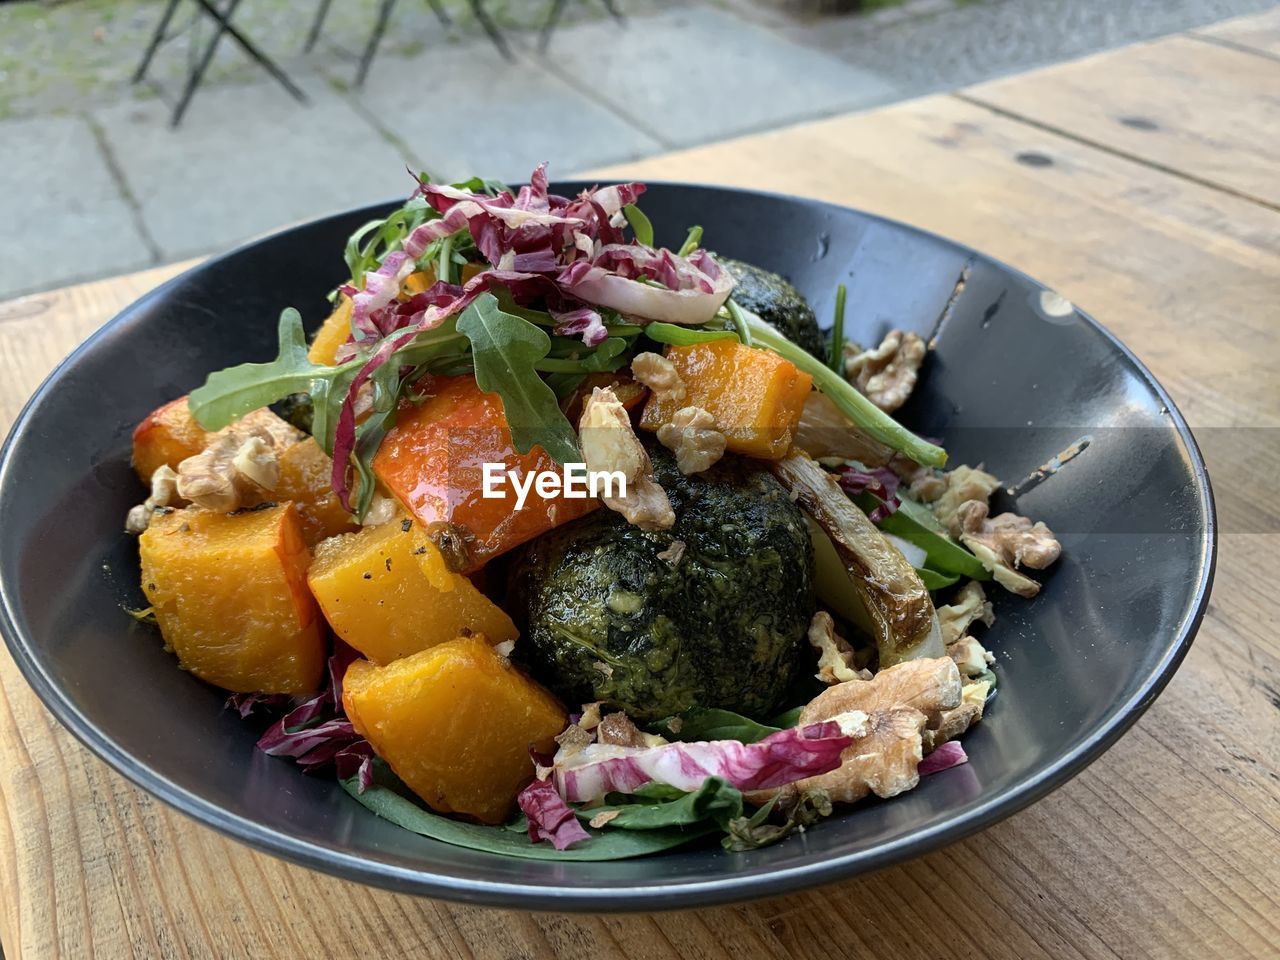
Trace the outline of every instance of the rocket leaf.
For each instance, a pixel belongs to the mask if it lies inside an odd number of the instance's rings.
[[[555,393],[541,378],[535,365],[549,355],[552,343],[546,332],[528,320],[503,311],[492,294],[486,293],[479,296],[457,320],[457,329],[471,340],[476,380],[482,390],[497,393],[501,399],[515,447],[523,454],[536,445],[541,446],[558,464],[577,462],[581,459],[574,430],[558,405]]]

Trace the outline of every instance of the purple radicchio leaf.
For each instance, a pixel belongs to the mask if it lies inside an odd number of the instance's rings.
[[[867,491],[879,500],[880,504],[870,512],[869,517],[873,523],[879,523],[898,509],[901,501],[897,494],[900,484],[900,478],[888,467],[876,467],[866,471],[847,465],[839,469],[837,477],[840,486],[852,496]]]
[[[967,754],[962,745],[957,741],[949,741],[939,746],[932,752],[923,758],[918,767],[918,773],[921,777],[936,773],[966,763],[968,759]]]
[[[565,802],[550,779],[535,779],[521,791],[518,797],[518,805],[528,819],[528,831],[531,842],[549,840],[557,850],[564,850],[576,842],[590,839],[590,833],[579,823],[574,811]]]

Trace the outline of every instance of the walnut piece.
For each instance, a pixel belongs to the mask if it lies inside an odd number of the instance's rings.
[[[870,671],[855,669],[853,648],[835,633],[833,620],[829,613],[819,610],[814,615],[807,633],[809,644],[819,652],[817,679],[827,684],[871,680]]]
[[[1015,570],[1020,566],[1043,570],[1061,555],[1061,545],[1043,522],[1032,523],[1029,519],[1008,512],[989,519],[988,505],[979,499],[962,504],[958,512],[961,528],[960,539],[992,574],[997,583],[1014,593],[1026,597],[1033,597],[1039,592],[1040,584]]]
[[[976,581],[968,581],[956,594],[951,604],[938,607],[936,611],[944,643],[949,646],[961,640],[974,622],[980,622],[989,627],[994,623],[994,614],[991,604],[987,601],[981,584]]]
[[[873,403],[885,412],[893,412],[905,404],[917,381],[919,369],[927,351],[926,343],[917,334],[892,329],[877,348],[863,351],[855,344],[849,343],[844,346],[845,376]]]
[[[635,526],[643,530],[669,529],[674,525],[675,516],[666,492],[654,479],[651,463],[647,453],[634,432],[627,411],[611,389],[596,387],[586,401],[579,423],[580,438],[583,456],[588,471],[620,472],[626,480],[625,496],[602,497],[603,504],[622,515]]]
[[[668,742],[659,735],[642,732],[625,713],[615,712],[606,715],[601,719],[595,729],[597,743],[627,747],[649,747],[661,745]]]
[[[632,360],[631,369],[634,379],[647,387],[660,400],[669,399],[676,402],[683,400],[687,393],[685,385],[678,371],[672,362],[660,354],[649,352],[645,352],[636,355]]]
[[[963,685],[960,706],[944,711],[937,730],[926,729],[922,735],[923,752],[927,754],[946,742],[957,739],[982,718],[991,685],[989,681],[978,681]]]
[[[867,682],[835,684],[819,695],[800,712],[800,725],[862,712],[867,718],[867,731],[844,750],[839,769],[797,782],[793,787],[799,792],[822,787],[835,802],[853,802],[873,793],[884,799],[912,789],[918,782],[918,765],[923,756],[925,731],[940,729],[949,712],[962,705],[962,689],[958,670],[949,657],[906,661],[884,669]]]
[[[139,534],[146,530],[155,511],[171,506],[179,502],[177,491],[178,474],[166,464],[163,464],[152,473],[150,484],[150,494],[144,502],[131,508],[126,517],[126,533]]]
[[[990,665],[994,663],[994,656],[984,648],[980,642],[971,636],[965,636],[957,641],[947,645],[947,654],[956,664],[961,674],[968,678],[976,677],[986,672]]]
[[[213,434],[202,452],[184,460],[178,465],[177,494],[202,509],[219,512],[229,512],[261,501],[274,490],[279,478],[279,453],[303,438],[302,433],[265,408],[254,411]]]
[[[673,539],[670,545],[662,551],[656,554],[657,558],[667,561],[672,566],[678,566],[686,549],[686,544],[683,540]]]
[[[960,533],[959,508],[968,501],[987,503],[990,495],[1001,486],[999,479],[977,467],[959,466],[941,476],[945,486],[941,494],[932,501],[932,509],[937,518],[953,537],[958,537]]]
[[[961,678],[954,662],[948,657],[909,660],[881,670],[866,683],[842,683],[827,688],[805,707],[799,719],[800,724],[816,722],[846,712],[861,711],[871,715],[875,710],[900,705],[911,707],[926,715],[928,727],[937,728],[942,711],[959,706],[961,694]]]
[[[657,440],[675,453],[678,468],[682,474],[688,475],[703,472],[722,458],[726,448],[726,436],[716,429],[714,417],[705,409],[690,406],[677,410],[669,423],[661,425],[657,432]]]

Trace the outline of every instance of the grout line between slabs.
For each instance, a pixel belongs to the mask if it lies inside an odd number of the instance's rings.
[[[108,142],[102,127],[87,110],[79,114],[88,127],[111,177],[128,209],[133,223],[147,249],[152,264],[160,264],[163,259],[162,250],[147,227],[141,211],[141,206],[126,178],[123,169]]]

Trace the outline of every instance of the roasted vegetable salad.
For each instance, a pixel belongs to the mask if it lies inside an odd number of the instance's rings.
[[[277,357],[222,370],[146,417],[133,434],[133,463],[148,492],[124,523],[138,539],[147,618],[191,675],[229,691],[228,708],[263,726],[259,749],[339,782],[373,813],[431,838],[506,855],[585,861],[646,855],[715,836],[731,852],[773,843],[870,794],[888,798],[967,758],[958,740],[983,714],[999,673],[974,628],[993,623],[990,584],[1030,597],[1061,548],[1045,524],[991,508],[1001,482],[979,467],[947,467],[945,452],[892,417],[927,370],[928,348],[914,332],[895,330],[865,349],[849,338],[860,318],[838,315],[827,336],[801,293],[780,275],[710,253],[696,224],[679,250],[656,247],[638,182],[599,187],[570,198],[552,194],[542,166],[518,191],[482,178],[445,186],[420,176],[406,204],[351,236],[329,318],[309,324],[291,307],[279,316]]]

